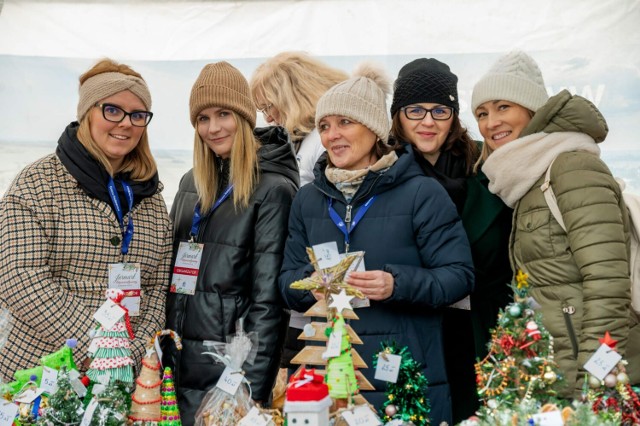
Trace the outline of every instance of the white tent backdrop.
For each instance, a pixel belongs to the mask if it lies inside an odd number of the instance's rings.
[[[0,0],[0,153],[0,196],[21,167],[53,149],[64,126],[75,118],[78,76],[99,58],[107,56],[131,65],[145,77],[152,90],[154,118],[149,128],[152,146],[158,161],[168,200],[174,196],[178,177],[189,168],[193,130],[188,119],[188,99],[191,85],[204,64],[224,59],[235,65],[249,78],[255,67],[267,58],[283,50],[303,50],[349,72],[361,60],[374,60],[384,65],[392,77],[403,64],[417,57],[435,57],[449,64],[459,78],[462,119],[477,138],[479,133],[468,109],[472,86],[500,55],[518,47],[530,53],[538,61],[551,95],[564,88],[593,100],[608,120],[611,132],[602,147],[612,170],[640,190],[640,152],[637,129],[640,119],[640,0],[547,0],[531,1],[475,0],[395,0],[373,1],[358,0],[200,1],[32,1]]]

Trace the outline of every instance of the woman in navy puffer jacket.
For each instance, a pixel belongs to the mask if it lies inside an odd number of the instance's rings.
[[[334,86],[320,100],[317,107],[316,124],[327,152],[316,165],[314,183],[302,188],[294,200],[290,214],[289,231],[280,283],[282,294],[290,308],[304,312],[316,302],[312,292],[289,289],[290,284],[314,273],[304,248],[336,240],[339,250],[345,251],[345,236],[329,216],[330,205],[350,229],[348,251],[364,251],[365,272],[351,272],[346,282],[362,291],[370,301],[370,307],[358,309],[359,320],[350,324],[365,343],[355,348],[369,365],[383,342],[394,342],[400,347],[408,346],[414,358],[423,365],[423,371],[429,382],[428,397],[431,403],[431,423],[438,424],[442,421],[451,422],[451,405],[443,358],[440,308],[448,305],[470,293],[473,283],[472,261],[468,241],[454,205],[443,188],[434,179],[424,177],[408,145],[396,151],[387,144],[389,123],[386,112],[384,87],[388,85],[380,72],[372,68],[363,68],[358,76]],[[377,390],[363,394],[373,406],[382,406],[386,382],[373,380],[374,370],[370,368],[362,371]],[[362,214],[357,226],[348,220],[347,210],[354,219]]]

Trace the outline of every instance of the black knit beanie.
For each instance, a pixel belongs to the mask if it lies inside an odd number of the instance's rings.
[[[405,65],[400,70],[394,85],[393,101],[390,110],[392,118],[401,107],[417,103],[435,103],[454,108],[457,113],[459,109],[457,86],[458,77],[451,72],[449,66],[433,58],[419,58]]]

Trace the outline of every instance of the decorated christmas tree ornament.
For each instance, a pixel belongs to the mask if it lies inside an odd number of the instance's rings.
[[[400,356],[400,364],[397,378],[395,382],[387,382],[386,394],[387,398],[379,414],[385,422],[396,424],[412,424],[418,426],[430,425],[429,415],[430,411],[430,405],[426,395],[428,383],[427,379],[422,372],[422,366],[412,356],[408,347],[397,348],[395,344],[382,343],[382,354],[374,356],[374,368],[378,368],[379,358],[383,354]]]
[[[346,255],[337,265],[327,268],[320,268],[314,252],[312,248],[307,247],[306,250],[312,265],[317,273],[302,280],[296,281],[291,284],[289,288],[303,290],[318,290],[322,292],[326,295],[330,293],[334,294],[338,294],[343,290],[350,296],[354,296],[360,298],[365,298],[361,291],[354,288],[344,281],[347,271],[351,269],[352,264],[361,262],[365,252],[357,252]]]
[[[135,390],[132,396],[132,403],[128,418],[134,424],[143,422],[150,423],[158,423],[161,419],[161,393],[160,389],[162,382],[160,375],[160,363],[156,352],[152,351],[149,356],[145,356],[142,360],[142,366],[140,374],[135,380],[136,386]]]
[[[328,385],[331,398],[338,399],[348,399],[359,392],[358,384],[356,380],[350,341],[343,315],[339,313],[332,321],[332,326],[326,329],[328,336],[333,334],[333,337],[329,337],[328,347],[327,352],[333,343],[332,339],[339,339],[339,350],[337,355],[328,358],[326,381]]]
[[[172,371],[170,367],[165,367],[162,382],[161,394],[162,398],[161,407],[161,417],[160,426],[181,426],[181,421],[174,383]]]
[[[287,387],[284,411],[287,425],[292,425],[329,426],[329,409],[332,404],[327,384],[325,384],[323,376],[315,373],[315,370],[307,370],[303,367],[295,374],[291,378]]]
[[[43,414],[38,423],[39,425],[50,426],[76,425],[80,424],[84,411],[82,402],[71,386],[69,374],[65,366],[62,366],[57,377],[57,391],[53,393],[49,399],[48,408],[43,410]]]
[[[127,423],[127,401],[129,400],[126,388],[123,387],[122,384],[110,381],[106,386],[105,390],[98,395],[94,395],[85,412],[85,417],[90,417],[89,426],[125,426]],[[83,418],[83,423],[88,419]]]
[[[94,382],[101,382],[101,378],[108,377],[110,382],[118,381],[129,384],[133,384],[133,366],[134,362],[131,357],[130,342],[134,337],[129,320],[128,311],[120,304],[125,295],[121,289],[107,289],[106,294],[108,301],[101,309],[110,306],[111,312],[105,317],[112,318],[114,311],[119,313],[118,318],[112,326],[106,326],[98,320],[99,324],[96,328],[96,332],[93,344],[97,347],[92,361],[86,375]]]

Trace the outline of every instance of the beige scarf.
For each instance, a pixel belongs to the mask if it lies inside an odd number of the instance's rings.
[[[328,180],[335,185],[337,189],[341,191],[349,204],[353,197],[361,185],[369,171],[380,172],[382,173],[391,167],[398,159],[396,152],[392,151],[382,157],[375,163],[367,168],[353,171],[341,169],[332,166],[328,166],[325,170],[325,174]]]
[[[576,151],[589,152],[599,156],[601,150],[592,138],[584,133],[570,132],[545,133],[541,132],[518,139],[503,146],[492,153],[482,166],[482,170],[490,180],[489,189],[492,193],[497,194],[511,209],[523,197],[546,171],[554,159],[561,153]]]

